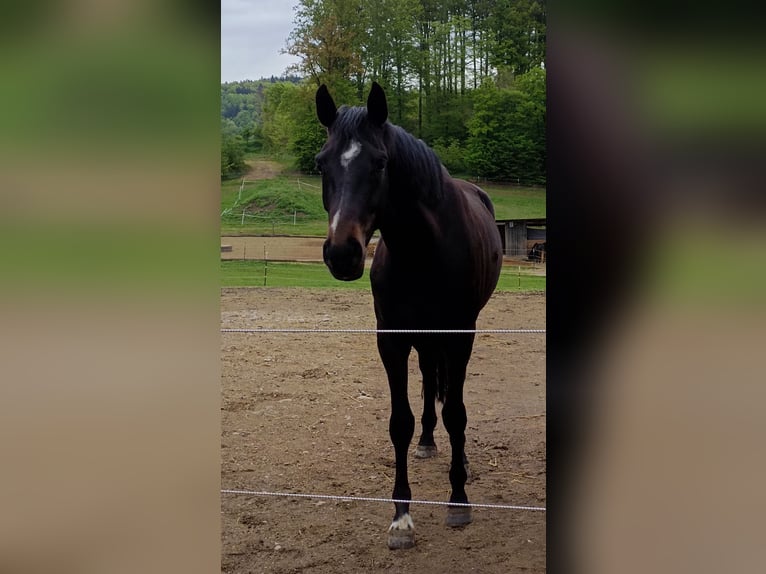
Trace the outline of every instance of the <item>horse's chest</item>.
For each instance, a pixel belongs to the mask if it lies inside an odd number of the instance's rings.
[[[461,309],[465,299],[459,296],[448,282],[435,281],[430,277],[412,275],[403,280],[391,280],[372,285],[377,318],[389,324],[402,327],[423,328],[430,326],[436,327],[462,314]]]
[[[449,323],[466,314],[470,315],[465,308],[468,304],[467,293],[471,290],[470,279],[472,274],[465,265],[458,264],[461,258],[449,258],[440,252],[423,253],[420,249],[409,252],[398,251],[396,256],[392,256],[382,239],[376,251],[371,272],[371,282],[377,318],[389,324],[419,327]]]

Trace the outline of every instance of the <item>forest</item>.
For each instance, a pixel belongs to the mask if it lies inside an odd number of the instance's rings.
[[[314,173],[314,158],[326,136],[316,118],[313,99],[317,87],[325,82],[338,104],[363,105],[373,79],[383,86],[388,97],[389,119],[430,144],[452,174],[530,185],[545,185],[545,159],[546,86],[545,79],[546,12],[545,0],[299,0],[285,51],[298,57],[300,61],[284,77],[224,83],[221,87],[221,177],[234,177],[243,169],[245,153],[256,151],[277,155],[290,154],[298,170]]]

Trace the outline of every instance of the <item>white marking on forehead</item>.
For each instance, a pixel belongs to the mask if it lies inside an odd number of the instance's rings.
[[[342,153],[340,161],[343,168],[347,169],[351,161],[356,157],[357,157],[361,150],[361,144],[356,140],[352,140],[349,145],[347,149]]]
[[[332,233],[334,234],[336,231],[339,220],[340,213],[340,209],[337,210],[332,220],[330,227]]]

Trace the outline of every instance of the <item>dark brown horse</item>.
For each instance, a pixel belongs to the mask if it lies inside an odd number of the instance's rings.
[[[348,281],[357,279],[363,275],[366,248],[375,230],[382,235],[375,252],[370,275],[378,329],[474,330],[478,315],[496,286],[502,263],[501,244],[490,199],[483,190],[467,182],[451,178],[433,151],[423,142],[387,120],[387,104],[383,89],[374,82],[365,107],[337,107],[324,84],[316,93],[317,116],[328,132],[328,139],[315,160],[322,174],[322,199],[329,216],[329,234],[323,248],[324,261],[335,278]],[[443,404],[442,417],[451,442],[450,503],[468,503],[466,492],[467,469],[464,449],[467,418],[463,398],[463,386],[475,334],[402,334],[378,333],[377,344],[388,378],[391,396],[390,436],[395,450],[396,472],[393,499],[412,500],[407,471],[407,452],[414,433],[415,421],[407,395],[408,358],[412,348],[416,348],[423,380],[424,404],[421,435],[415,455],[424,458],[437,454],[433,434],[437,419],[435,405],[437,399]],[[388,538],[389,548],[408,548],[414,544],[414,529],[407,502],[397,502]],[[470,506],[448,506],[447,525],[462,526],[471,522]]]

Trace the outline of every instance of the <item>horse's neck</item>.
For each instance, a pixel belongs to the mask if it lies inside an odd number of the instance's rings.
[[[435,248],[439,245],[439,241],[445,232],[442,211],[429,204],[418,189],[414,189],[410,183],[411,179],[404,176],[391,181],[390,195],[384,217],[380,223],[380,231],[382,237],[392,254],[401,257],[408,257],[418,253],[422,256],[423,250]]]
[[[399,257],[405,257],[414,253],[438,246],[440,236],[444,233],[442,222],[447,210],[439,204],[449,198],[443,197],[450,192],[449,175],[438,160],[422,142],[399,127],[389,126],[387,146],[390,152],[389,163],[389,187],[384,214],[379,223],[381,235],[392,253],[398,252]]]

